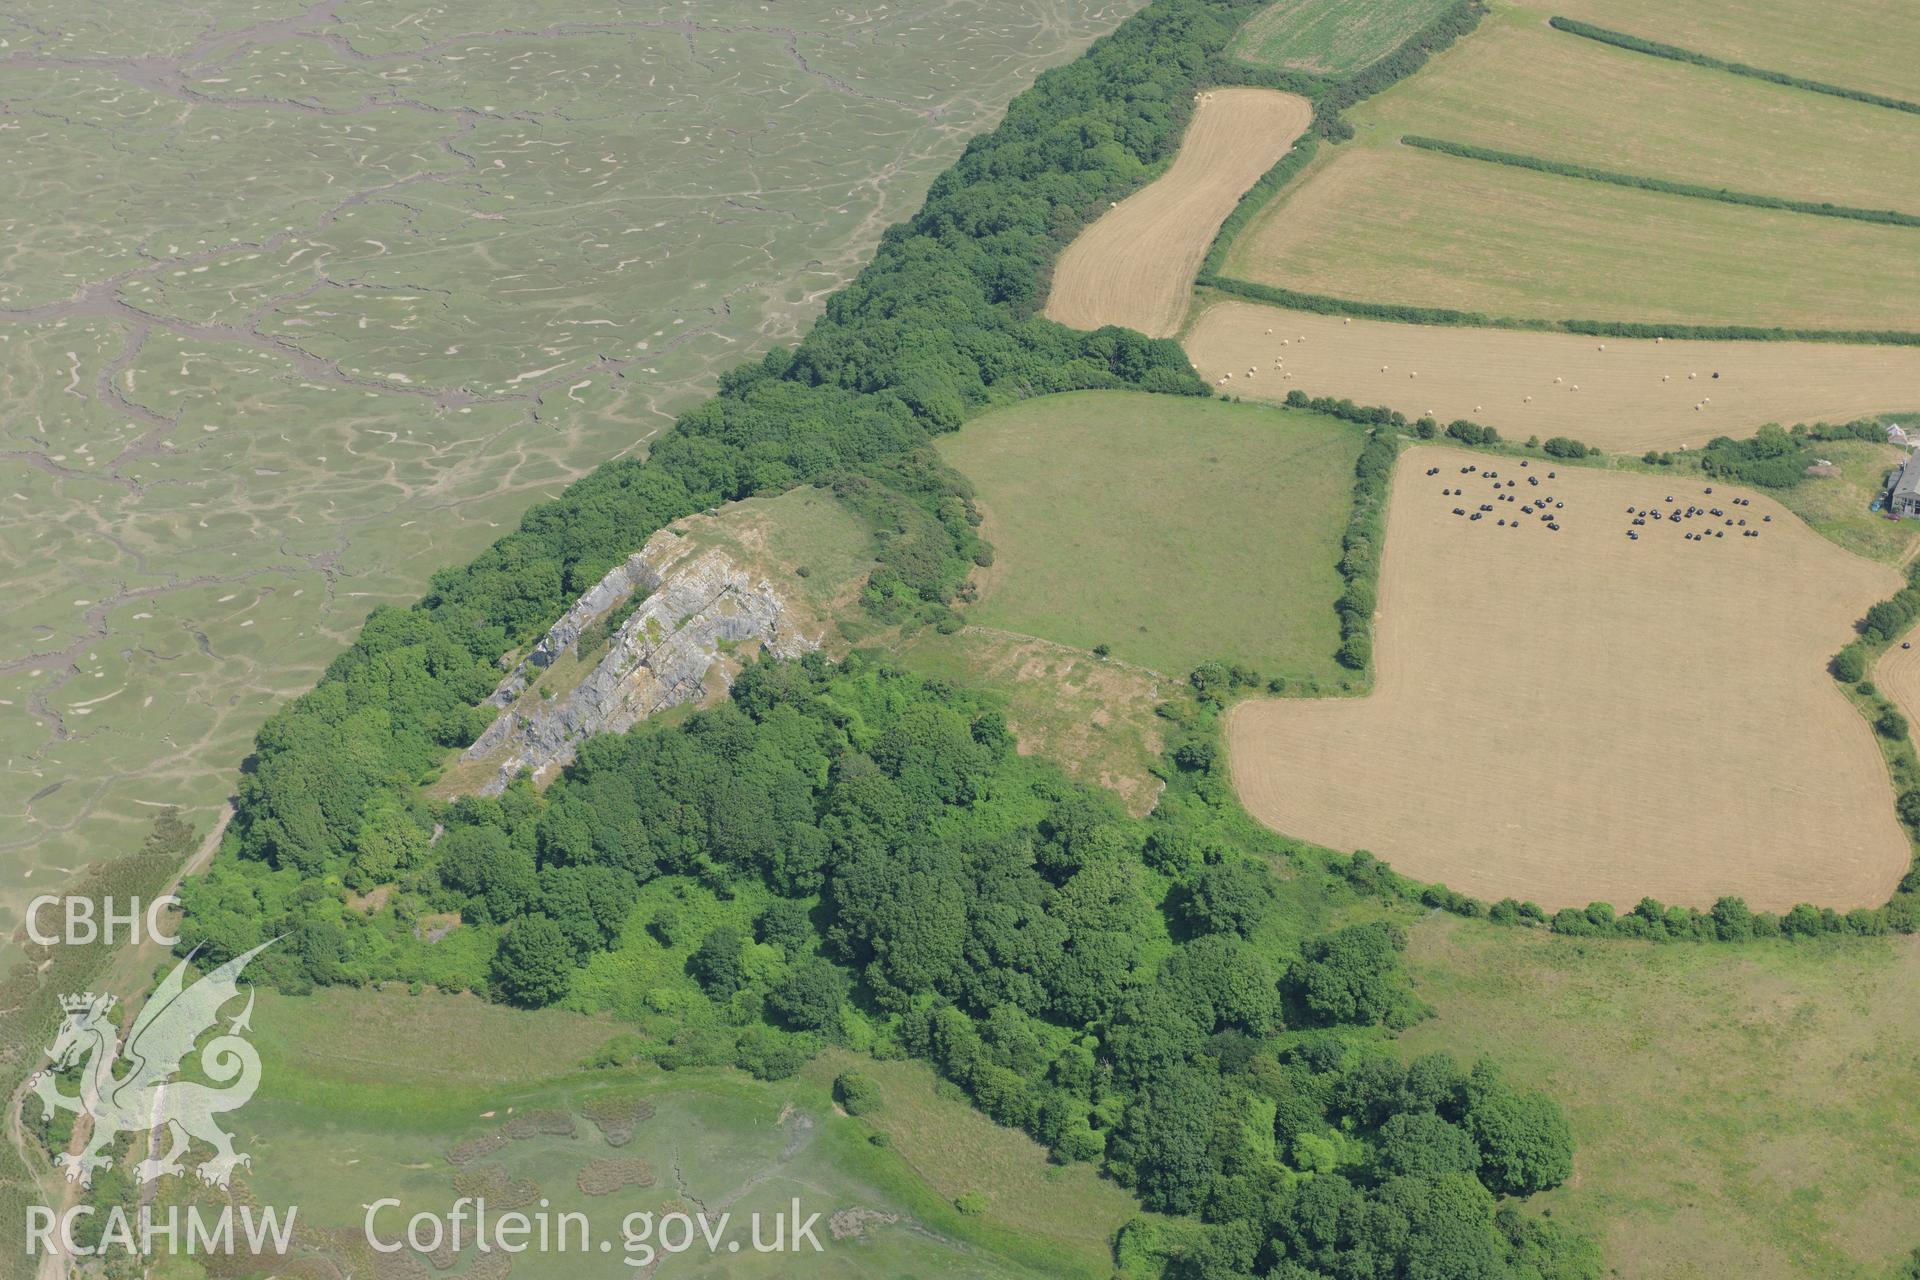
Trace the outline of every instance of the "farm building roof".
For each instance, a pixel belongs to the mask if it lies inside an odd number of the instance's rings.
[[[1893,497],[1920,495],[1920,453],[1915,453],[1904,463],[1894,484]]]

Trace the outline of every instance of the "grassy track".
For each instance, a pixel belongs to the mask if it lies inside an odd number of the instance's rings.
[[[1264,673],[1333,679],[1339,636],[1333,605],[1343,586],[1335,568],[1361,441],[1357,430],[1313,414],[1128,393],[1089,393],[1043,399],[979,419],[940,443],[943,455],[976,483],[998,558],[970,621],[1087,649],[1109,643],[1115,656],[1177,676],[1208,658],[1251,663]]]
[[[1751,1280],[1877,1280],[1916,1243],[1911,1207],[1920,1197],[1920,1098],[1910,1085],[1920,1053],[1920,941],[1862,939],[1724,946],[1587,942],[1437,917],[1415,929],[1409,958],[1418,990],[1439,1015],[1404,1035],[1402,1047],[1410,1055],[1443,1048],[1466,1059],[1494,1053],[1513,1079],[1549,1090],[1565,1105],[1579,1145],[1575,1179],[1540,1202],[1568,1224],[1597,1233],[1615,1273],[1644,1279],[1743,1275]]]
[[[1308,292],[1515,316],[1848,329],[1920,328],[1920,235],[1913,230],[1754,209],[1615,187],[1398,147],[1348,150],[1267,211],[1229,252],[1225,274]]]
[[[1445,9],[1449,0],[1350,0],[1334,6],[1311,0],[1276,0],[1247,21],[1229,52],[1256,65],[1321,73],[1349,73],[1360,69],[1388,53]]]

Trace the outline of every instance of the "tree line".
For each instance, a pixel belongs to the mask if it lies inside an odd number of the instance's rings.
[[[1613,185],[1745,206],[1900,226],[1920,227],[1920,216],[1892,210],[1876,210],[1763,195],[1608,170],[1458,142],[1406,134],[1400,140],[1404,145],[1458,157]]]
[[[1919,115],[1920,104],[1879,94],[1849,88],[1720,59],[1707,54],[1634,36],[1566,17],[1552,16],[1548,24],[1555,29],[1634,52],[1709,68],[1785,86]]]
[[[1220,292],[1317,314],[1342,315],[1419,324],[1572,333],[1601,337],[1773,341],[1810,341],[1858,344],[1920,345],[1920,330],[1849,330],[1727,325],[1709,325],[1497,316],[1482,312],[1352,299],[1306,292],[1223,276],[1213,276],[1204,282]]]

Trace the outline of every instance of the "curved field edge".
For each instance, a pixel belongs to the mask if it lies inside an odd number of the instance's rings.
[[[1563,16],[1612,28],[1634,29],[1673,45],[1760,67],[1770,67],[1807,78],[1852,86],[1903,100],[1920,99],[1920,78],[1914,71],[1915,39],[1910,12],[1897,0],[1831,0],[1817,7],[1790,3],[1754,3],[1750,0],[1697,0],[1681,7],[1662,0],[1552,0],[1537,7],[1537,17]]]
[[[1920,114],[1920,103],[1719,58],[1713,55],[1668,44],[1598,26],[1590,23],[1557,15],[1549,19],[1549,25],[1556,30],[1642,54],[1687,63],[1807,91],[1850,100],[1910,114]]]
[[[1912,865],[1912,842],[1895,821],[1887,773],[1872,764],[1872,731],[1837,701],[1818,665],[1891,571],[1844,553],[1757,495],[1744,508],[1768,540],[1750,546],[1737,536],[1700,553],[1663,520],[1632,543],[1621,502],[1662,505],[1661,489],[1697,498],[1698,480],[1539,465],[1560,478],[1523,489],[1513,506],[1551,490],[1570,533],[1550,533],[1532,518],[1510,530],[1449,519],[1437,488],[1479,455],[1420,446],[1401,455],[1380,593],[1381,640],[1374,692],[1358,702],[1238,703],[1227,725],[1228,756],[1246,805],[1275,828],[1325,844],[1374,847],[1398,868],[1478,894],[1534,897],[1554,908],[1649,895],[1700,907],[1730,893],[1779,912],[1807,899],[1842,908],[1883,900]],[[1782,754],[1806,726],[1780,727],[1743,697],[1753,662],[1785,662],[1804,675],[1798,711],[1823,726],[1822,747],[1796,765]],[[1836,581],[1852,568],[1854,602],[1833,598],[1824,629],[1799,619],[1799,587],[1761,557],[1781,556]],[[1848,813],[1861,829],[1852,877],[1813,888],[1799,850],[1829,847]],[[1806,772],[1844,749],[1854,756],[1844,777],[1871,791],[1845,805]],[[1553,768],[1533,744],[1571,734],[1600,776]],[[1576,606],[1581,582],[1625,583],[1606,598],[1616,634],[1603,642],[1593,628],[1598,601]],[[1643,798],[1626,832],[1612,801],[1623,789]],[[1382,789],[1420,817],[1386,822]],[[1699,804],[1707,796],[1745,796],[1713,818]],[[1580,721],[1590,703],[1612,708],[1591,724]],[[1710,866],[1694,868],[1695,851],[1718,851]],[[1764,619],[1782,629],[1778,637],[1753,630]],[[1727,502],[1746,491],[1709,485]],[[1491,495],[1477,478],[1470,506]],[[1385,739],[1409,757],[1392,765]],[[1501,475],[1526,475],[1516,460]]]
[[[1853,344],[1920,345],[1920,330],[1888,329],[1837,329],[1727,324],[1697,324],[1662,321],[1506,316],[1484,312],[1350,298],[1293,289],[1221,275],[1203,275],[1195,282],[1201,287],[1291,309],[1416,324],[1575,333],[1589,336],[1710,340],[1827,342]]]
[[[1537,13],[1505,0],[1470,40],[1462,41],[1413,79],[1352,112],[1363,148],[1390,149],[1404,135],[1426,136],[1558,160],[1639,177],[1872,209],[1920,210],[1920,176],[1882,163],[1883,156],[1912,148],[1920,120],[1831,97],[1822,97],[1564,37],[1541,22]]]
[[[1530,154],[1508,151],[1452,140],[1409,134],[1399,138],[1402,145],[1467,159],[1605,184],[1749,207],[1909,227],[1920,227],[1920,215],[1889,209],[1872,209],[1843,205],[1828,201],[1800,200],[1670,180],[1600,168]]]
[[[1178,327],[1200,265],[1222,222],[1256,183],[1285,157],[1312,122],[1312,103],[1298,95],[1248,86],[1231,86],[1203,92],[1171,165],[1158,178],[1106,212],[1071,241],[1055,263],[1043,315],[1078,329],[1122,324],[1155,337],[1170,336]]]

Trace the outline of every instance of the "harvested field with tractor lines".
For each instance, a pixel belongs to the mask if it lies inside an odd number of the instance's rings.
[[[1195,275],[1215,233],[1244,193],[1288,152],[1312,121],[1312,106],[1304,97],[1265,89],[1234,87],[1210,91],[1199,100],[1177,156],[1166,173],[1110,210],[1075,239],[1058,261],[1045,311],[1048,318],[1085,330],[1118,323],[1160,338],[1174,334],[1186,312]]]
[[[1489,899],[1511,895],[1553,908],[1603,900],[1629,906],[1644,895],[1702,907],[1723,894],[1740,894],[1755,908],[1783,909],[1802,901],[1845,907],[1882,903],[1910,865],[1910,845],[1895,819],[1891,786],[1868,727],[1824,670],[1865,608],[1899,587],[1896,571],[1837,550],[1764,496],[1679,478],[1633,476],[1417,445],[1398,463],[1380,585],[1375,692],[1358,700],[1245,702],[1230,714],[1227,736],[1234,781],[1251,813],[1279,831],[1339,848],[1367,847],[1404,873]],[[1452,514],[1497,504],[1483,464],[1536,496],[1550,493],[1557,532],[1532,514],[1516,525]],[[1668,520],[1674,510],[1716,507],[1724,513]]]
[[[1920,631],[1915,631],[1881,655],[1871,672],[1871,679],[1881,692],[1894,702],[1912,723],[1920,723]],[[1902,644],[1911,644],[1914,648],[1903,648]]]
[[[1293,389],[1393,407],[1413,417],[1430,412],[1443,423],[1462,417],[1498,428],[1506,437],[1569,435],[1607,451],[1630,452],[1698,445],[1718,435],[1745,436],[1764,423],[1835,422],[1901,409],[1920,397],[1920,348],[1799,342],[1621,339],[1548,332],[1407,324],[1317,314],[1222,298],[1201,311],[1182,341],[1202,377],[1235,395],[1278,401]]]

